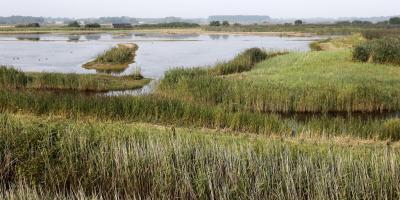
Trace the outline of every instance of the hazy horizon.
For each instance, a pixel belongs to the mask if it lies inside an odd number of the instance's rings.
[[[86,18],[110,16],[125,16],[141,18],[158,18],[172,16],[187,18],[205,18],[211,15],[267,15],[273,18],[329,18],[352,17],[370,17],[389,16],[400,15],[400,1],[396,0],[383,0],[379,1],[373,0],[328,0],[324,1],[316,0],[306,0],[301,2],[293,0],[267,1],[259,0],[250,0],[239,2],[234,2],[227,0],[214,1],[210,0],[196,1],[172,0],[167,0],[160,2],[156,0],[148,0],[139,2],[126,0],[85,0],[84,2],[77,0],[38,0],[34,1],[30,0],[14,0],[11,2],[3,3],[0,9],[1,16],[21,15],[26,16],[60,17],[79,18]]]

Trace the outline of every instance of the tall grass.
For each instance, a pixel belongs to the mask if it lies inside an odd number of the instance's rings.
[[[24,195],[33,198],[59,198],[68,197],[75,198],[90,197],[106,199],[233,199],[239,198],[258,199],[398,199],[400,192],[400,159],[398,149],[378,145],[346,147],[341,145],[328,144],[296,143],[273,140],[218,136],[184,130],[171,131],[147,127],[134,126],[121,123],[106,124],[102,123],[27,119],[0,114],[0,167],[1,171],[0,182],[4,187],[2,193],[9,196]]]
[[[358,138],[375,139],[390,139],[394,140],[398,139],[399,132],[393,131],[384,125],[386,119],[377,119],[366,117],[351,116],[347,117],[323,115],[312,116],[304,120],[295,116],[286,118],[279,115],[258,113],[234,110],[230,110],[225,107],[219,106],[212,106],[199,103],[193,103],[182,100],[166,98],[154,95],[148,96],[133,97],[129,96],[112,97],[102,96],[90,96],[71,94],[63,94],[62,96],[50,92],[6,91],[0,91],[0,112],[8,112],[13,113],[17,112],[48,116],[55,115],[59,115],[76,119],[89,117],[100,120],[125,120],[190,127],[203,127],[215,129],[224,129],[239,132],[248,132],[266,135],[272,135],[291,136],[293,130],[296,135],[305,135],[306,137],[317,136],[350,136]]]
[[[266,58],[270,56],[265,52],[258,48],[252,48],[243,52],[238,55],[233,59],[227,62],[218,63],[214,68],[210,69],[210,73],[217,75],[225,75],[234,73],[238,73],[251,70],[254,65],[259,62],[266,59]]]
[[[22,88],[26,86],[30,79],[26,76],[24,72],[17,70],[11,67],[4,66],[0,66],[0,86],[3,88]]]
[[[378,39],[388,37],[399,37],[400,35],[400,29],[383,29],[381,30],[365,30],[361,32],[364,38],[365,38],[369,40]]]

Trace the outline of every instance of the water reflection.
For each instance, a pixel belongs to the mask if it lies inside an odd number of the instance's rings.
[[[79,35],[69,35],[68,37],[68,41],[71,42],[78,42],[80,40],[81,36]]]
[[[230,36],[228,35],[213,34],[209,35],[210,39],[213,40],[220,40],[221,39],[228,40]]]
[[[91,34],[85,36],[86,40],[93,41],[100,40],[101,39],[101,35]]]
[[[123,73],[124,72],[125,72],[128,67],[127,68],[119,69],[110,69],[104,70],[96,69],[97,74],[98,73],[102,73],[114,75],[118,75]]]
[[[15,38],[20,41],[40,41],[40,39],[41,39],[39,35],[19,35],[21,36],[16,36]]]
[[[199,37],[200,37],[200,35],[195,33],[191,34],[173,34],[155,33],[137,33],[136,32],[135,37],[152,38],[158,38],[167,39],[178,40],[191,39],[195,39]]]
[[[119,34],[114,34],[112,35],[112,39],[132,39],[133,35],[132,33],[117,33]]]

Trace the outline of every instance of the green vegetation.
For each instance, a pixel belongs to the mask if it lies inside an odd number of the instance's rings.
[[[219,63],[209,68],[180,68],[169,70],[160,81],[154,93],[140,96],[112,96],[70,92],[58,92],[32,89],[53,89],[86,90],[90,88],[116,88],[124,84],[149,82],[140,75],[140,68],[132,76],[87,75],[42,73],[26,73],[6,67],[0,67],[0,191],[5,199],[162,199],[400,199],[400,120],[394,117],[400,110],[400,67],[394,65],[356,62],[352,59],[352,49],[362,43],[378,41],[366,40],[359,33],[346,37],[331,38],[311,45],[324,51],[302,52],[266,52],[257,48],[248,49],[229,61]],[[113,53],[98,56],[97,63],[128,61],[128,57]],[[310,25],[290,26],[302,28]]]
[[[371,40],[357,46],[354,50],[353,55],[353,59],[358,61],[365,62],[371,62],[385,64],[391,64],[400,65],[400,38],[392,37],[393,38],[387,37],[389,38],[384,38]]]
[[[221,25],[220,21],[211,21],[209,25],[210,26],[218,26],[216,27],[220,26],[221,26]]]
[[[296,25],[302,25],[303,23],[303,21],[301,20],[297,20],[293,23]]]
[[[400,35],[400,29],[386,29],[382,30],[370,30],[362,31],[362,36],[367,39],[370,40],[374,39],[378,39],[388,37],[399,37]]]
[[[400,25],[400,17],[392,17],[394,18],[390,18],[389,23],[389,24],[394,25]]]
[[[78,28],[82,26],[78,23],[80,22],[74,21],[71,22],[67,24],[69,25],[66,26],[73,28]]]
[[[94,60],[83,65],[83,67],[87,69],[106,70],[125,70],[129,65],[129,64],[133,63],[135,58],[138,47],[136,44],[131,43],[129,44],[120,44],[116,47],[114,47],[100,55],[97,56]]]
[[[120,76],[120,77],[102,74],[72,74],[50,73],[25,73],[10,67],[0,66],[0,85],[2,88],[15,89],[21,89],[26,88],[26,89],[49,90],[70,90],[83,91],[102,92],[120,90],[138,89],[149,83],[150,79],[144,79],[138,72],[128,76]]]
[[[173,22],[169,23],[165,23],[151,24],[147,24],[135,25],[135,27],[144,28],[195,28],[200,27],[200,25],[195,23],[179,22]]]
[[[160,92],[170,96],[188,99],[194,102],[202,102],[213,105],[218,104],[234,110],[244,110],[262,112],[283,112],[287,113],[296,112],[375,112],[396,111],[400,110],[400,78],[400,68],[394,66],[352,62],[351,50],[314,52],[300,53],[291,53],[269,59],[256,65],[253,70],[244,73],[230,75],[224,78],[210,75],[200,69],[179,69],[168,72],[160,84]]]
[[[101,25],[97,23],[88,23],[90,24],[86,24],[85,27],[86,28],[101,28]]]
[[[267,139],[249,136],[233,136],[208,133],[204,131],[185,129],[167,129],[144,124],[104,123],[89,121],[80,122],[50,118],[32,118],[28,116],[18,116],[0,114],[0,156],[2,163],[2,174],[0,182],[10,189],[2,195],[28,195],[28,198],[80,198],[129,199],[140,198],[171,199],[175,198],[190,199],[228,198],[247,197],[257,199],[263,198],[280,199],[311,199],[315,198],[328,199],[332,198],[345,199],[361,198],[366,199],[399,199],[400,188],[398,184],[400,165],[398,148],[377,143],[364,145],[355,143],[353,147],[347,149],[346,144],[334,143],[320,144],[312,142]]]
[[[40,24],[38,23],[31,23],[27,24],[21,24],[14,26],[17,28],[39,28],[40,26]]]

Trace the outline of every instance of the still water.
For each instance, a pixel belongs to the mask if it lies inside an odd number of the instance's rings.
[[[257,47],[271,50],[308,51],[310,41],[318,38],[278,37],[250,35],[216,35],[194,34],[158,34],[140,33],[108,34],[103,34],[72,35],[66,34],[35,34],[13,35],[0,35],[0,65],[11,65],[24,71],[35,72],[40,72],[44,71],[48,72],[79,73],[96,73],[96,70],[86,70],[80,66],[92,59],[99,54],[119,43],[125,43],[132,42],[139,45],[135,63],[131,64],[131,66],[120,74],[128,74],[140,67],[143,76],[156,79],[162,76],[166,70],[176,67],[208,66],[220,61],[229,60],[242,51],[248,48]]]

